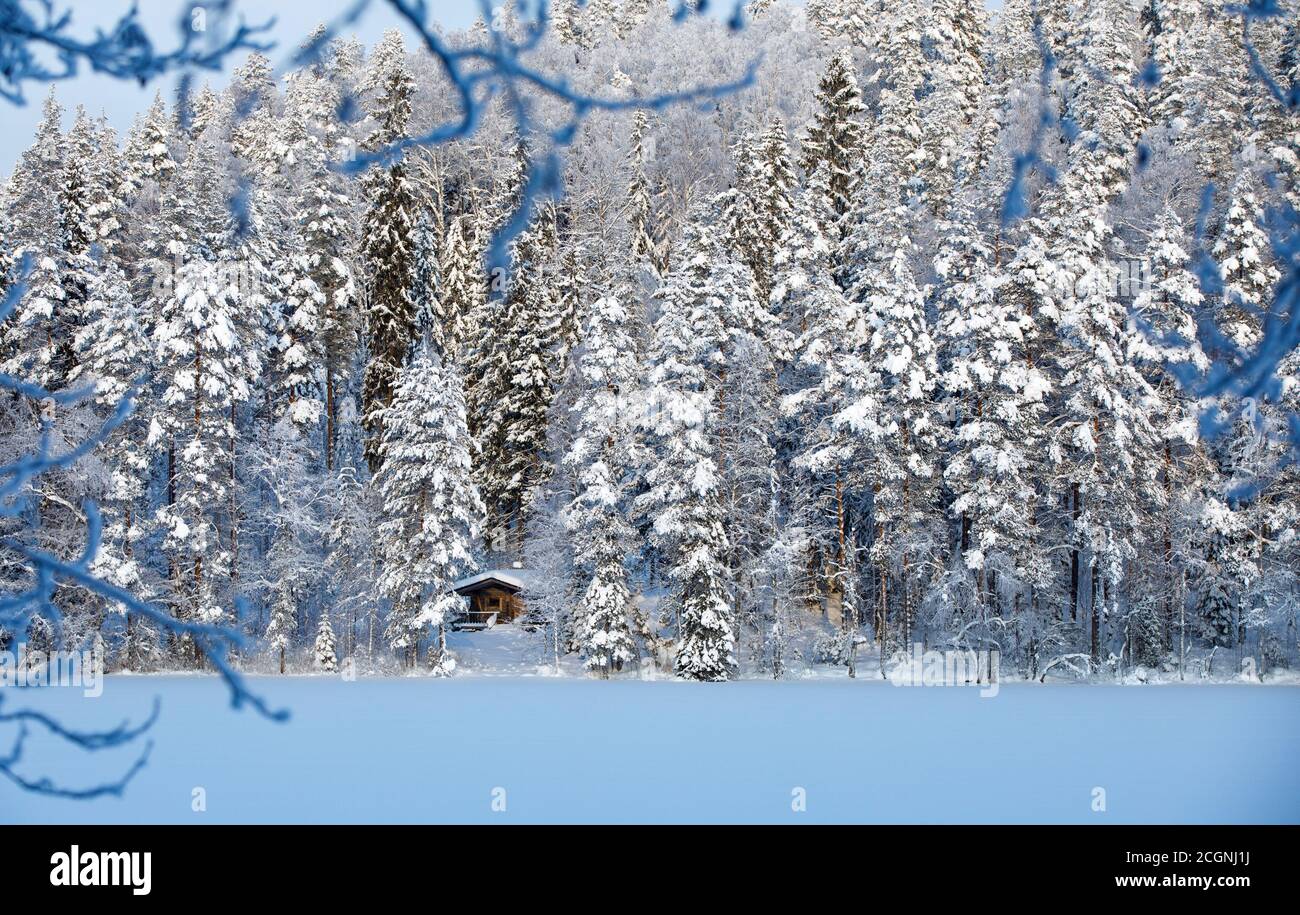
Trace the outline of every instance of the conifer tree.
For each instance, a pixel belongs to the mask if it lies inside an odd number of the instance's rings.
[[[556,308],[552,261],[557,240],[553,211],[548,211],[514,243],[514,269],[507,289],[493,311],[499,335],[487,343],[476,358],[487,360],[481,367],[482,376],[474,392],[483,494],[491,516],[492,541],[518,552],[526,526],[526,509],[545,472],[543,459],[555,381],[554,343],[550,333]]]
[[[53,391],[62,386],[69,370],[69,347],[77,315],[63,306],[68,293],[63,280],[67,257],[61,195],[50,190],[61,186],[64,152],[61,131],[62,110],[52,91],[46,98],[34,141],[23,154],[6,187],[6,245],[11,271],[26,265],[28,272],[21,299],[0,330],[0,367],[5,373]],[[6,277],[6,285],[19,277]]]
[[[358,291],[352,263],[354,248],[353,207],[334,165],[348,137],[334,115],[340,103],[341,88],[333,81],[313,74],[299,74],[291,81],[287,96],[287,111],[298,123],[298,137],[292,154],[301,183],[295,195],[295,219],[303,244],[301,255],[304,278],[311,281],[300,285],[305,293],[314,289],[313,304],[317,326],[309,338],[315,352],[310,353],[323,382],[323,407],[325,418],[325,457],[327,469],[333,468],[337,446],[339,383],[356,349],[359,328]]]
[[[937,0],[932,5],[926,29],[927,37],[934,57],[930,91],[923,114],[923,144],[926,150],[925,193],[931,210],[940,216],[947,210],[954,185],[963,136],[972,128],[978,115],[985,80],[984,65],[984,14],[982,5],[976,0]]]
[[[616,296],[607,294],[593,302],[586,324],[583,344],[576,361],[579,388],[572,408],[578,427],[564,462],[577,481],[578,490],[563,516],[573,542],[573,552],[587,585],[575,613],[575,637],[588,669],[605,678],[635,658],[635,649],[627,619],[631,601],[624,562],[632,531],[625,517],[625,494],[631,430],[629,400],[637,369],[628,314]]]
[[[729,680],[736,668],[734,619],[727,598],[727,535],[721,522],[719,469],[713,457],[716,416],[712,371],[722,356],[726,332],[708,287],[712,265],[695,256],[696,252],[713,248],[699,236],[712,230],[693,222],[687,229],[678,257],[682,259],[657,293],[662,309],[655,327],[646,369],[652,406],[648,428],[655,444],[655,461],[646,474],[648,490],[636,499],[640,509],[651,513],[653,536],[668,560],[674,585],[670,604],[677,623],[676,672],[692,680]]]
[[[657,258],[657,245],[653,236],[653,203],[649,181],[646,171],[647,155],[646,133],[649,123],[647,113],[639,110],[634,114],[629,163],[631,174],[627,192],[627,216],[631,242],[631,255],[635,263],[642,263],[654,270]]]
[[[413,667],[421,641],[432,628],[438,639],[431,662],[439,672],[449,672],[453,661],[446,655],[445,626],[458,611],[462,600],[450,590],[452,584],[474,570],[476,544],[485,514],[471,470],[471,447],[459,374],[453,364],[440,360],[426,342],[400,375],[392,407],[385,424],[381,469],[374,482],[381,496],[382,518],[378,531],[383,567],[379,580],[380,591],[392,603],[384,634],[391,647]]]
[[[392,402],[396,381],[415,337],[415,318],[412,288],[413,239],[418,206],[405,163],[400,159],[369,177],[371,204],[364,221],[362,248],[368,267],[366,330],[369,357],[363,385],[363,423],[368,434],[365,455],[373,473],[382,462],[384,412]],[[372,57],[365,87],[375,91],[372,113],[376,125],[368,143],[376,149],[405,135],[409,123],[414,83],[405,62],[400,32],[388,31]]]
[[[232,408],[250,397],[250,380],[260,373],[261,353],[240,329],[250,310],[256,315],[260,301],[250,288],[246,267],[234,245],[230,218],[219,191],[221,178],[211,141],[204,140],[192,151],[171,206],[169,249],[181,264],[170,287],[161,287],[152,334],[162,392],[161,405],[150,426],[149,443],[169,449],[168,501],[157,510],[157,520],[164,533],[163,548],[170,560],[178,612],[185,619],[216,621],[224,615],[218,600],[217,582],[230,572],[233,558],[220,533],[230,494],[230,448],[236,436],[231,426]]]
[[[801,142],[801,167],[807,177],[820,169],[826,172],[826,189],[834,216],[838,218],[848,212],[864,154],[865,132],[862,116],[865,110],[851,54],[844,49],[832,57],[820,81],[816,97],[818,109],[813,119],[807,126]]]
[[[321,613],[314,647],[315,665],[317,670],[328,673],[336,672],[338,668],[335,645],[335,637],[328,613]]]

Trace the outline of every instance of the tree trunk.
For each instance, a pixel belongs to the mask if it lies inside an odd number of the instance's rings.
[[[1071,549],[1071,620],[1076,621],[1078,617],[1080,554],[1075,537],[1078,522],[1081,513],[1080,502],[1080,489],[1077,482],[1072,484],[1072,497],[1073,501],[1071,538],[1073,545]]]
[[[1100,663],[1100,646],[1099,641],[1100,629],[1098,580],[1099,574],[1095,559],[1090,563],[1091,569],[1091,614],[1090,637],[1090,655],[1094,668]]]
[[[327,361],[326,374],[326,420],[325,443],[325,461],[327,473],[332,471],[334,454],[336,421],[336,405],[335,382],[333,367]]]

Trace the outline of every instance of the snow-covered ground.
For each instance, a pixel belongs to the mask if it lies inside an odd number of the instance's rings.
[[[86,700],[78,689],[31,690],[8,699],[55,712],[70,726],[99,726],[146,714],[155,695],[163,700],[151,761],[123,797],[83,802],[40,798],[0,782],[0,819],[6,822],[846,822],[1300,822],[1300,690],[1289,687],[1218,685],[1138,687],[1003,683],[997,697],[981,699],[978,688],[897,688],[874,678],[818,677],[781,683],[749,679],[720,685],[630,679],[604,683],[572,677],[485,674],[489,668],[468,658],[456,678],[256,677],[254,688],[294,714],[286,725],[228,709],[226,688],[214,678],[197,676],[108,677],[102,697]],[[30,768],[71,784],[88,784],[122,770],[130,759],[127,752],[87,754],[33,739],[27,757]],[[1104,791],[1105,811],[1095,811],[1099,789]],[[207,810],[194,811],[197,788]]]

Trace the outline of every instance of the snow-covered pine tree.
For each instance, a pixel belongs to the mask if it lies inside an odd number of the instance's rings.
[[[972,127],[978,114],[985,80],[984,64],[985,16],[983,5],[977,0],[935,0],[931,7],[926,27],[926,36],[934,59],[922,121],[923,143],[926,150],[926,167],[923,173],[926,200],[932,212],[942,217],[950,203],[961,145],[965,135]]]
[[[336,655],[335,636],[328,612],[321,612],[314,648],[314,661],[316,669],[322,672],[329,673],[337,672],[338,667],[338,660]]]
[[[29,271],[21,298],[0,329],[0,371],[53,391],[62,386],[69,369],[69,349],[74,317],[63,307],[67,294],[63,279],[67,258],[61,195],[50,191],[62,184],[64,151],[61,130],[62,109],[51,90],[46,99],[33,143],[23,154],[5,188],[7,260],[15,271],[25,263]],[[5,277],[6,286],[18,277]]]
[[[481,270],[476,262],[470,244],[465,215],[450,219],[444,240],[439,269],[440,286],[438,295],[445,324],[445,349],[451,359],[460,360],[465,356],[466,336],[469,330],[470,315],[482,287]]]
[[[455,664],[445,649],[445,626],[458,611],[463,600],[449,590],[453,583],[474,570],[476,545],[485,512],[471,470],[472,443],[468,434],[460,375],[454,364],[440,360],[429,345],[422,344],[409,364],[402,370],[384,429],[382,466],[374,481],[380,495],[382,520],[377,531],[383,567],[379,580],[380,591],[392,604],[384,634],[390,646],[401,654],[409,667],[416,663],[420,642],[432,628],[438,639],[430,661],[436,671],[447,674]]]
[[[373,473],[382,463],[384,415],[394,396],[396,381],[414,339],[414,306],[411,295],[412,285],[413,238],[418,206],[405,163],[400,159],[385,168],[379,168],[368,177],[371,204],[364,218],[362,247],[368,268],[366,328],[368,356],[363,387],[363,423],[368,434],[366,457]],[[371,114],[375,124],[367,145],[377,149],[405,135],[410,120],[414,82],[406,63],[400,31],[390,30],[374,51],[364,87],[374,92]]]
[[[479,418],[477,423],[480,478],[490,520],[490,536],[495,548],[520,553],[532,494],[545,474],[544,454],[555,381],[553,319],[556,309],[553,262],[557,242],[554,209],[548,209],[514,243],[514,267],[508,288],[492,310],[498,331],[483,344],[475,358],[486,360],[473,399]]]
[[[246,264],[241,263],[233,243],[233,227],[220,190],[221,174],[212,140],[205,137],[194,148],[176,185],[179,194],[170,202],[169,250],[181,265],[170,287],[160,286],[161,297],[151,304],[155,316],[152,334],[162,391],[160,407],[152,418],[149,443],[169,450],[168,500],[159,507],[155,517],[163,532],[163,549],[169,558],[177,613],[184,619],[215,621],[223,617],[215,584],[230,572],[232,556],[222,543],[221,528],[230,493],[230,448],[236,436],[231,424],[231,407],[250,398],[250,380],[260,373],[261,354],[240,330],[241,322],[256,295],[250,291]]]
[[[714,681],[730,679],[736,669],[734,620],[728,603],[727,536],[721,520],[719,470],[713,457],[717,394],[712,376],[726,346],[726,332],[710,285],[714,264],[700,253],[719,249],[719,244],[704,237],[716,231],[697,216],[687,227],[677,255],[678,262],[656,294],[661,306],[647,360],[648,432],[651,437],[652,464],[646,475],[648,490],[636,499],[638,507],[652,518],[652,534],[666,558],[674,585],[670,605],[677,624],[676,673],[691,679]]]
[[[653,199],[646,167],[648,159],[647,134],[649,123],[647,112],[639,110],[633,115],[633,127],[628,161],[631,174],[626,195],[627,217],[631,241],[631,255],[635,263],[643,264],[653,270],[658,268],[658,247],[654,235]]]
[[[142,533],[136,519],[150,479],[150,462],[145,441],[152,401],[141,402],[138,393],[148,378],[153,358],[152,348],[122,269],[110,260],[96,273],[89,289],[84,325],[76,336],[77,366],[71,379],[74,384],[93,383],[96,403],[109,416],[130,396],[134,412],[99,446],[109,475],[101,504],[105,525],[100,548],[95,560],[97,573],[119,587],[136,593],[142,586],[141,569],[135,558],[135,543]],[[148,669],[134,666],[156,660],[156,633],[147,621],[131,615],[127,620],[123,660],[128,669]]]
[[[852,56],[845,48],[832,57],[821,80],[815,97],[818,107],[802,138],[800,165],[806,177],[821,169],[826,173],[826,187],[834,217],[839,218],[849,211],[863,158],[866,133],[862,117],[865,110]]]
[[[578,389],[572,409],[576,419],[576,432],[563,462],[577,482],[578,490],[563,514],[580,576],[586,580],[585,589],[575,611],[574,632],[587,669],[607,678],[635,658],[636,651],[627,618],[631,602],[625,563],[632,530],[626,518],[626,481],[631,430],[629,402],[637,371],[630,317],[616,295],[604,294],[590,306],[582,345],[576,360]]]

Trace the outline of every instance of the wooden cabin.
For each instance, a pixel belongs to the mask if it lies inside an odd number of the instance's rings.
[[[486,571],[457,582],[452,587],[453,592],[469,598],[469,608],[452,624],[455,629],[484,629],[496,624],[510,623],[523,615],[526,609],[522,593],[526,588],[530,579],[530,573],[524,569],[511,568]]]

